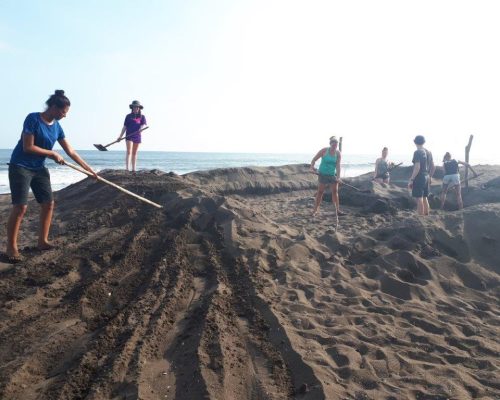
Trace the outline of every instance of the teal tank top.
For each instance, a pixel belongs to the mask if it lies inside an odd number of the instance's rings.
[[[379,162],[377,171],[378,175],[383,175],[390,171],[389,170],[389,169],[387,160],[381,159]]]
[[[330,148],[328,148],[325,154],[321,159],[321,161],[318,172],[322,175],[331,176],[335,176],[336,174],[337,152],[335,152],[335,155],[331,155],[330,152]]]

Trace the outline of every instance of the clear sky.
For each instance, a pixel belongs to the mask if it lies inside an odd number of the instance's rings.
[[[64,89],[72,102],[70,113],[62,122],[68,138],[75,148],[90,149],[93,143],[108,143],[118,136],[130,101],[138,98],[145,106],[144,112],[151,127],[144,135],[142,149],[174,151],[282,152],[314,153],[328,143],[328,137],[333,134],[344,137],[345,153],[378,153],[384,145],[394,153],[413,152],[412,138],[417,134],[426,135],[429,149],[440,154],[447,150],[460,158],[470,133],[475,135],[472,156],[495,157],[500,144],[500,1],[422,0],[418,1],[250,0],[104,1],[0,0],[0,90],[4,115],[0,130],[0,148],[13,148],[19,136],[26,113],[44,110],[44,102],[54,89]]]

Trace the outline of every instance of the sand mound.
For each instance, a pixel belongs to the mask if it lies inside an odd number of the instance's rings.
[[[190,182],[203,187],[209,190],[222,194],[265,194],[297,190],[314,189],[317,184],[317,176],[309,171],[309,166],[305,164],[291,165],[279,167],[253,167],[237,168],[217,169],[206,171],[196,172],[185,175],[185,179]]]
[[[25,249],[28,261],[18,266],[0,265],[0,397],[10,399],[389,399],[494,398],[500,396],[500,342],[500,279],[499,274],[500,204],[491,167],[463,198],[472,205],[459,213],[436,212],[429,218],[417,219],[408,208],[413,206],[403,185],[382,186],[361,178],[349,181],[367,193],[342,188],[341,197],[346,212],[336,230],[332,205],[325,202],[319,217],[311,218],[315,180],[302,165],[271,168],[248,168],[210,171],[179,176],[152,171],[132,175],[117,171],[106,171],[105,177],[165,205],[160,212],[88,179],[58,192],[53,234],[59,248],[43,253]],[[23,226],[22,243],[33,244],[38,212],[33,206]],[[8,198],[1,198],[0,214],[7,216]]]

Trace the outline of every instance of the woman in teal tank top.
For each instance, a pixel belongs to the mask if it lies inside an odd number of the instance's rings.
[[[327,186],[331,184],[332,196],[332,200],[335,204],[337,212],[340,213],[338,191],[338,186],[340,182],[341,162],[341,152],[337,149],[338,145],[338,141],[334,135],[330,139],[330,147],[321,149],[314,157],[311,162],[310,168],[312,172],[317,172],[319,184],[314,207],[313,215],[317,214],[323,197],[324,192]],[[316,171],[315,166],[316,161],[321,158],[321,162],[318,171]]]

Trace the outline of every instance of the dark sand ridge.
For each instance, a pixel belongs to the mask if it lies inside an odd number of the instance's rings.
[[[17,267],[0,263],[0,398],[13,399],[347,399],[491,399],[500,397],[500,307],[499,300],[500,167],[476,167],[485,174],[472,182],[471,192],[464,194],[464,212],[434,212],[431,217],[417,218],[405,187],[375,185],[363,176],[350,182],[372,192],[368,194],[341,188],[341,203],[348,212],[335,233],[332,204],[324,203],[317,219],[310,218],[316,182],[303,165],[272,168],[243,168],[195,173],[181,177],[152,170],[133,175],[115,171],[104,172],[105,177],[166,206],[160,212],[88,179],[57,192],[57,207],[52,234],[60,248],[44,253],[25,250],[30,259]],[[33,203],[22,229],[22,246],[34,244],[38,211]],[[4,222],[9,210],[9,196],[0,197],[0,214]],[[403,185],[410,169],[398,168],[392,176]],[[0,227],[4,247],[5,226]],[[437,179],[433,191],[439,193]],[[450,209],[455,204],[450,193]]]

